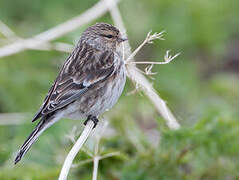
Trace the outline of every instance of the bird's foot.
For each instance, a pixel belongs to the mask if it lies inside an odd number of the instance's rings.
[[[96,127],[99,120],[98,121],[97,117],[91,115],[90,114],[86,120],[85,119],[84,125],[86,125],[89,120],[92,120],[94,123],[93,129],[94,128]]]

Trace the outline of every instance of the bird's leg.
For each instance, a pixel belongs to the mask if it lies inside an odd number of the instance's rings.
[[[95,123],[94,124],[93,128],[95,128],[99,120],[98,119],[96,116],[89,115],[87,119],[85,120],[84,125],[86,125],[89,120],[91,120]]]

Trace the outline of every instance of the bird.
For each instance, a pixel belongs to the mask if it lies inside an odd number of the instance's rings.
[[[80,38],[72,52],[68,57],[61,68],[59,73],[44,100],[39,110],[32,119],[32,122],[40,119],[34,130],[30,134],[21,147],[15,159],[14,164],[18,163],[26,153],[41,134],[44,131],[62,118],[75,119],[86,119],[84,123],[85,125],[91,119],[94,123],[94,128],[97,124],[99,116],[113,107],[116,103],[121,95],[125,85],[126,79],[126,70],[123,56],[122,43],[127,40],[120,31],[120,30],[113,25],[101,22],[88,27],[82,34]]]

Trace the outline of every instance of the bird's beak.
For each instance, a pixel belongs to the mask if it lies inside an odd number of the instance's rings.
[[[128,38],[126,37],[120,37],[122,38],[118,38],[118,42],[120,43],[128,40]]]

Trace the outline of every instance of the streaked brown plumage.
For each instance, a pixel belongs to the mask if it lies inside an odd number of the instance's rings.
[[[22,146],[15,160],[15,164],[22,158],[41,133],[61,118],[64,117],[73,119],[90,118],[93,120],[97,121],[97,117],[115,104],[122,92],[125,84],[125,66],[122,57],[122,51],[120,47],[120,43],[127,39],[122,38],[118,29],[111,25],[103,23],[97,23],[84,31],[77,45],[62,67],[59,74],[44,101],[40,109],[33,118],[33,122],[40,118],[42,118],[34,130]]]

